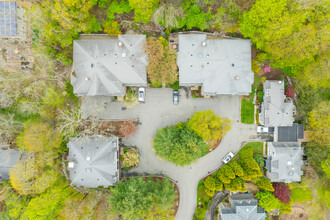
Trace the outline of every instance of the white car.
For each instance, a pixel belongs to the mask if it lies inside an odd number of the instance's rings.
[[[231,152],[230,151],[222,161],[224,164],[228,163],[234,156],[235,155]]]
[[[141,87],[138,89],[138,100],[139,102],[143,102],[144,104],[145,100],[145,88]]]

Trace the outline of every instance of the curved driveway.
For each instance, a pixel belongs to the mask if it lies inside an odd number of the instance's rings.
[[[186,98],[184,90],[180,90],[180,101],[179,105],[173,105],[172,100],[172,89],[147,89],[146,100],[146,104],[141,104],[131,109],[122,110],[122,105],[117,102],[112,102],[106,97],[85,97],[82,104],[82,110],[83,118],[93,118],[99,120],[120,120],[129,118],[140,121],[139,129],[132,137],[123,139],[122,142],[126,145],[138,146],[140,153],[140,163],[138,167],[130,170],[133,173],[164,174],[168,176],[177,183],[180,191],[180,202],[178,211],[176,215],[176,220],[192,220],[196,206],[197,196],[197,186],[199,181],[210,173],[219,168],[222,164],[221,160],[230,151],[236,153],[241,146],[242,142],[251,140],[256,138],[256,126],[242,124],[238,121],[240,118],[240,96],[220,96],[216,98],[208,99],[200,99]],[[208,110],[212,109],[216,115],[226,116],[234,122],[232,128],[222,140],[220,144],[216,149],[190,165],[183,167],[177,166],[170,162],[161,160],[155,155],[152,146],[152,141],[157,129],[183,121],[184,123],[196,111]]]

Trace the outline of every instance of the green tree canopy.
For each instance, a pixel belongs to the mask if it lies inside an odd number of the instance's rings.
[[[140,22],[147,23],[149,22],[154,10],[158,7],[159,3],[159,0],[128,0],[131,8],[134,9],[134,15],[135,13],[134,20],[136,22]]]
[[[279,199],[276,198],[273,193],[272,193],[268,191],[260,191],[262,192],[258,192],[255,196],[259,199],[259,206],[264,208],[265,210],[265,211],[269,212],[273,210],[274,209],[280,208],[281,203],[280,203]]]
[[[225,136],[227,131],[231,130],[231,122],[227,117],[221,118],[218,116],[214,114],[212,110],[207,110],[205,111],[198,111],[191,117],[190,118],[187,124],[188,128],[194,131],[206,141],[211,140],[219,140]]]
[[[240,25],[242,34],[246,37],[250,37],[252,42],[256,44],[257,48],[265,51],[270,55],[270,59],[274,61],[278,67],[298,67],[304,65],[304,62],[309,62],[313,61],[315,55],[320,54],[327,50],[329,39],[329,23],[327,22],[329,18],[329,1],[321,1],[309,0],[305,1],[295,0],[257,0],[250,10],[244,14]]]
[[[145,181],[141,178],[131,178],[120,183],[115,187],[111,189],[111,196],[109,196],[109,201],[111,208],[111,212],[115,214],[121,215],[122,218],[127,219],[131,219],[142,218],[146,216],[151,212],[154,207],[158,207],[164,211],[166,211],[170,209],[174,206],[174,202],[177,197],[173,186],[168,179],[163,180],[154,182],[152,179]]]
[[[249,158],[251,159],[246,159],[240,160],[241,167],[243,168],[244,174],[241,178],[246,181],[249,181],[254,178],[262,176],[259,165],[256,162],[253,158]]]
[[[208,149],[207,145],[202,141],[204,140],[194,132],[190,130],[186,127],[180,128],[177,126],[168,126],[157,131],[156,135],[154,139],[154,143],[153,147],[157,156],[172,162],[178,165],[182,166],[187,165],[208,153]]]

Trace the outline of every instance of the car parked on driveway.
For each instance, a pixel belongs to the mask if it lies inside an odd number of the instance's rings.
[[[138,89],[138,100],[140,103],[144,103],[145,101],[145,88],[141,87]]]
[[[227,164],[234,156],[235,155],[231,152],[229,152],[222,161],[223,161],[224,164]]]
[[[174,104],[178,104],[179,102],[179,91],[178,90],[174,90],[173,93],[173,102]]]

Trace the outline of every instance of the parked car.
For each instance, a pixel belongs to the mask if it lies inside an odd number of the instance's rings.
[[[222,160],[224,164],[228,163],[234,156],[235,155],[231,152],[229,152],[223,160]]]
[[[270,132],[269,131],[268,127],[261,126],[257,126],[257,132],[262,132],[262,133],[266,132]]]
[[[179,91],[178,90],[174,90],[173,93],[173,102],[174,104],[178,104],[179,102]]]
[[[141,87],[138,89],[138,100],[139,102],[143,102],[144,104],[145,100],[145,88]]]

